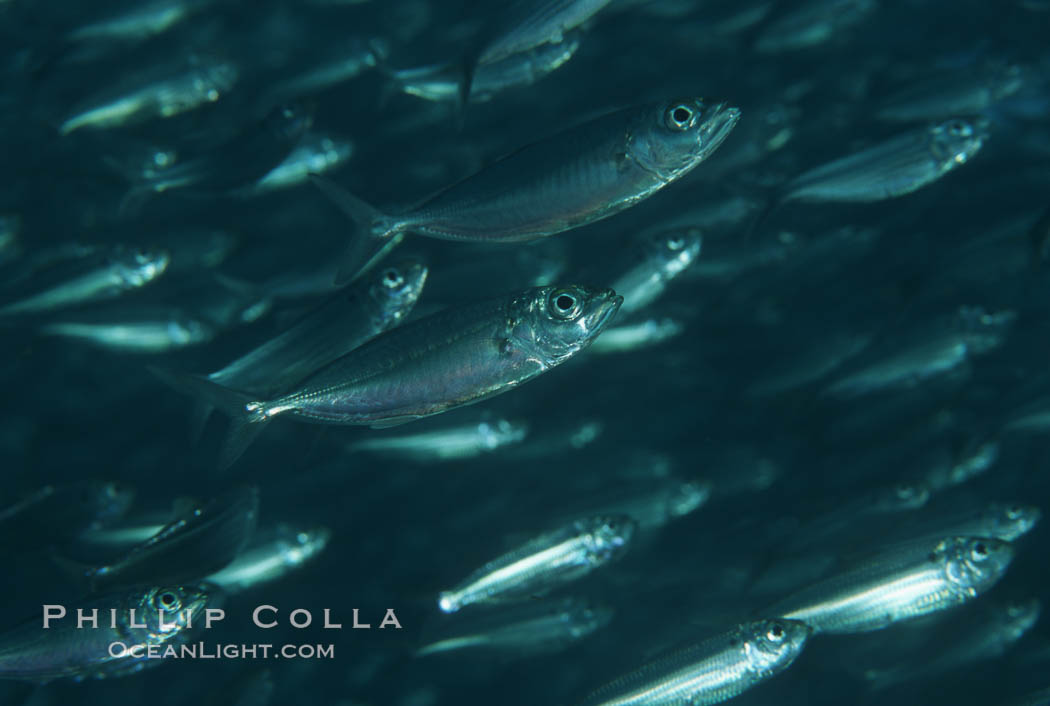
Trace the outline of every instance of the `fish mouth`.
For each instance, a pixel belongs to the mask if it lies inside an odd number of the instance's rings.
[[[703,150],[708,153],[719,147],[736,125],[741,116],[741,110],[721,102],[710,108],[705,118],[703,127],[699,130],[698,137],[699,143]]]
[[[624,300],[622,296],[617,294],[610,289],[602,296],[603,300],[598,305],[596,309],[587,318],[587,324],[588,330],[596,333],[601,331],[618,311]]]

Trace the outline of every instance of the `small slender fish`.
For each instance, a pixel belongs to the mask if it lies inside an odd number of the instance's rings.
[[[218,385],[268,398],[281,392],[387,330],[396,327],[409,316],[422,292],[428,273],[426,266],[415,260],[407,260],[384,267],[332,296],[285,331],[206,377]],[[213,408],[203,404],[193,415],[193,436],[198,437]]]
[[[1002,656],[1035,625],[1041,615],[1041,602],[1035,598],[1024,601],[992,604],[958,619],[946,621],[940,629],[931,632],[929,638],[901,653],[900,647],[895,644],[897,656],[892,664],[864,669],[863,675],[873,690],[882,690],[905,682],[929,678]]]
[[[914,122],[946,119],[959,115],[980,115],[1000,101],[1016,93],[1031,79],[1020,65],[994,61],[988,65],[944,72],[910,85],[904,90],[885,99],[883,106],[877,113],[878,119],[889,122]]]
[[[806,49],[823,44],[842,34],[844,30],[860,23],[869,14],[878,7],[878,0],[811,0],[801,3],[792,3],[786,12],[773,18],[762,31],[755,44],[757,52],[770,53]]]
[[[612,0],[513,0],[496,11],[483,28],[477,41],[464,60],[464,75],[461,88],[461,103],[465,104],[472,91],[475,76],[482,66],[504,61],[516,55],[533,51],[546,44],[560,44],[565,40],[566,34],[582,25],[607,6]]]
[[[331,531],[326,528],[296,529],[286,525],[279,525],[262,537],[256,540],[226,567],[202,580],[206,584],[219,586],[226,593],[232,595],[274,581],[299,568],[322,552],[326,547],[331,537]]]
[[[532,85],[567,62],[578,50],[580,43],[579,32],[563,37],[561,42],[544,44],[532,50],[519,53],[489,64],[479,65],[474,74],[469,97],[470,103],[481,103],[491,100],[496,94],[513,87]],[[461,97],[462,67],[454,63],[446,63],[415,68],[389,71],[389,77],[403,93],[427,100],[438,102],[458,101]]]
[[[207,322],[195,318],[191,315],[177,310],[168,311],[115,313],[109,317],[103,313],[86,315],[72,319],[51,321],[36,329],[41,335],[68,339],[113,352],[145,355],[165,353],[211,341],[217,334],[216,329]]]
[[[422,204],[400,215],[386,215],[322,178],[314,181],[359,227],[361,236],[353,244],[343,275],[351,277],[407,232],[444,240],[487,242],[519,242],[550,236],[607,218],[645,199],[688,174],[719,147],[737,123],[741,112],[720,102],[711,106],[698,97],[639,106],[609,113],[547,139],[528,145],[431,197]]]
[[[386,43],[375,39],[366,41],[358,37],[333,44],[321,42],[320,54],[309,56],[297,64],[290,74],[276,81],[259,102],[263,105],[273,105],[315,94],[356,77],[378,66],[387,53]]]
[[[0,635],[0,679],[18,679],[41,683],[60,678],[71,678],[77,681],[127,675],[161,663],[162,659],[148,657],[148,649],[152,647],[161,656],[165,648],[182,644],[188,640],[193,627],[203,622],[203,612],[209,601],[209,594],[202,586],[168,586],[130,589],[126,592],[107,595],[77,605],[86,616],[97,615],[97,626],[85,625],[78,629],[75,615],[52,619],[45,630],[39,616]]]
[[[651,531],[665,526],[671,522],[694,512],[706,504],[712,494],[712,484],[704,480],[685,480],[675,476],[662,476],[633,482],[617,483],[606,492],[592,495],[588,494],[587,510],[583,512],[574,512],[574,516],[589,515],[627,515],[635,521],[639,531]]]
[[[744,623],[730,631],[659,659],[595,691],[581,706],[701,706],[720,703],[737,696],[787,669],[802,652],[811,634],[811,628],[802,622],[782,618]]]
[[[517,548],[487,563],[454,587],[439,594],[438,605],[443,613],[454,613],[468,605],[492,602],[508,602],[546,593],[557,587],[576,580],[622,557],[628,549],[635,534],[636,522],[625,515],[586,517],[556,530],[542,534]]]
[[[648,319],[634,323],[627,323],[612,327],[592,345],[592,352],[596,354],[614,354],[632,352],[661,344],[678,336],[685,330],[685,326],[677,320],[669,318]]]
[[[529,426],[526,422],[501,418],[486,418],[481,421],[412,434],[402,434],[375,436],[354,441],[346,446],[351,453],[364,452],[398,460],[424,463],[475,458],[524,441],[528,434]]]
[[[991,538],[967,537],[951,537],[937,540],[923,540],[893,547],[840,574],[818,582],[783,600],[763,612],[806,622],[817,633],[846,634],[880,630],[892,624],[948,609],[966,603],[991,588],[1004,575],[1014,556],[1014,548],[1007,542]]]
[[[631,265],[614,280],[612,288],[625,298],[620,310],[620,317],[641,311],[662,296],[670,282],[692,265],[701,252],[702,238],[701,232],[695,228],[672,228],[642,235],[631,259]]]
[[[332,135],[311,133],[303,138],[284,160],[265,174],[253,185],[242,191],[246,195],[258,195],[296,186],[308,181],[311,174],[322,174],[333,171],[350,159],[354,151],[353,142]]]
[[[214,57],[193,55],[186,64],[166,67],[161,72],[151,71],[132,78],[124,84],[88,101],[87,105],[65,120],[58,129],[63,137],[84,128],[96,130],[109,129],[158,118],[168,118],[217,101],[234,87],[239,75],[236,65]]]
[[[0,545],[8,546],[14,544],[21,548],[34,547],[68,540],[83,531],[104,527],[120,519],[130,508],[135,495],[134,490],[114,482],[87,480],[64,485],[48,485],[33,491],[12,504],[0,507]]]
[[[836,202],[874,202],[910,194],[936,181],[973,158],[989,137],[986,128],[980,123],[959,119],[953,119],[930,127],[914,130],[852,155],[809,170],[787,184],[781,201]]]
[[[15,288],[16,293],[8,297],[9,303],[0,306],[0,316],[11,316],[37,314],[113,298],[151,283],[164,274],[170,261],[170,253],[159,249],[142,249],[118,245],[105,248],[88,248],[83,257],[60,261],[42,272],[35,273]]]
[[[257,488],[247,487],[228,492],[209,501],[186,506],[164,528],[141,544],[134,547],[118,561],[106,565],[84,569],[83,574],[94,587],[137,584],[146,581],[168,582],[200,577],[227,566],[247,545],[255,528],[258,515],[259,493]],[[67,566],[76,567],[72,562],[61,560]]]
[[[148,2],[131,4],[124,12],[78,27],[67,34],[68,39],[75,42],[97,42],[101,44],[117,42],[138,43],[152,36],[163,34],[185,20],[194,13],[201,10],[208,4],[208,0],[155,0]]]
[[[914,539],[940,537],[952,535],[963,536],[989,537],[1012,543],[1031,531],[1041,520],[1042,512],[1038,507],[1018,503],[1010,504],[996,502],[974,507],[955,509],[951,512],[931,514],[927,517],[922,515],[900,524],[896,530],[890,530],[887,534],[889,538],[906,535]]]
[[[496,299],[445,310],[389,331],[313,373],[291,392],[263,401],[202,378],[156,369],[155,374],[172,386],[200,396],[234,418],[234,428],[223,452],[222,465],[233,463],[269,420],[282,415],[313,424],[364,425],[379,428],[401,424],[476,402],[513,389],[577,355],[597,337],[622,304],[622,298],[609,289],[572,285],[534,288]]]
[[[585,638],[609,624],[614,614],[611,608],[582,599],[571,597],[563,599],[539,600],[513,607],[499,606],[488,608],[479,606],[456,616],[455,620],[428,636],[425,644],[414,653],[416,657],[468,650],[509,653],[519,656],[558,652]]]

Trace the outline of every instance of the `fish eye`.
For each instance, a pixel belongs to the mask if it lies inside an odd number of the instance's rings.
[[[976,542],[973,547],[971,553],[973,560],[978,561],[982,561],[989,557],[989,550],[987,545],[983,542]]]
[[[581,308],[581,299],[574,291],[567,289],[557,289],[551,293],[548,302],[548,308],[555,317],[564,320],[570,320],[575,318],[580,312]]]
[[[667,239],[666,244],[669,249],[673,251],[677,251],[682,249],[685,245],[685,241],[683,237],[679,236],[673,236]]]
[[[668,109],[665,115],[665,123],[668,128],[677,131],[683,131],[689,128],[696,112],[690,107],[684,104],[676,104]]]
[[[1006,512],[1007,519],[1014,520],[1021,518],[1023,516],[1024,512],[1022,507],[1015,505],[1008,508]]]
[[[400,287],[404,283],[404,279],[400,273],[395,269],[389,268],[382,274],[382,280],[385,287],[392,288]]]
[[[972,133],[972,128],[965,122],[956,120],[949,122],[947,127],[950,135],[957,137],[969,137]]]
[[[178,610],[180,606],[180,602],[178,597],[173,591],[165,590],[157,594],[156,600],[159,608],[170,611],[171,610]]]
[[[781,642],[785,636],[785,631],[783,627],[780,623],[774,622],[770,626],[766,634],[767,639],[772,642]]]

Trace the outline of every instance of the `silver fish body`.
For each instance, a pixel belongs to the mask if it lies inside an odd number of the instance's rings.
[[[394,328],[406,319],[413,309],[426,283],[428,270],[422,263],[407,260],[389,265],[331,297],[287,330],[209,375],[209,379],[224,386],[266,397],[274,395],[389,329]]]
[[[806,622],[818,633],[848,634],[882,629],[892,624],[954,607],[969,601],[986,591],[1002,577],[1013,559],[1014,551],[1009,543],[991,538],[952,537],[944,539],[920,541],[892,548],[843,573],[818,582],[772,606],[763,612]]]
[[[556,44],[562,42],[566,33],[580,26],[606,7],[612,0],[513,0],[487,24],[474,60],[477,65],[491,64],[537,48],[545,44]]]
[[[810,627],[801,622],[782,619],[772,619],[745,623],[728,632],[658,660],[600,689],[583,702],[582,706],[701,706],[720,703],[736,696],[787,669],[801,653],[811,633]]]
[[[612,620],[613,610],[606,606],[575,598],[544,600],[510,608],[499,606],[479,614],[477,610],[456,617],[455,621],[436,634],[428,637],[425,644],[414,653],[419,657],[463,650],[478,650],[525,655],[555,652],[566,648],[605,626]]]
[[[579,353],[598,335],[619,307],[622,299],[611,290],[571,286],[536,288],[517,295],[438,313],[394,330],[336,360],[304,381],[300,388],[267,402],[249,403],[246,411],[261,422],[284,413],[316,423],[371,425],[395,423],[428,416],[480,400],[518,386]]]
[[[623,109],[584,123],[552,137],[524,147],[442,191],[411,210],[398,215],[385,214],[329,182],[315,178],[315,183],[357,224],[364,237],[353,243],[343,276],[350,279],[410,232],[443,240],[486,242],[521,242],[546,237],[608,218],[642,201],[691,172],[723,143],[739,119],[740,111],[721,103],[710,105],[697,97]]]
[[[487,563],[455,587],[440,593],[437,604],[444,613],[453,613],[470,604],[505,601],[537,595],[569,582],[576,580],[621,557],[627,550],[635,533],[636,523],[627,516],[597,516],[579,520],[557,530],[541,535],[519,547]]]
[[[352,452],[364,452],[391,458],[421,463],[475,458],[524,441],[528,434],[529,426],[525,422],[503,418],[493,419],[484,419],[479,422],[412,434],[374,436],[352,442],[347,448]]]
[[[163,661],[147,657],[147,649],[178,645],[186,641],[194,624],[204,619],[202,613],[209,600],[207,590],[196,586],[167,586],[139,589],[100,597],[81,607],[88,616],[97,611],[97,627],[77,628],[70,615],[44,629],[39,617],[0,635],[0,679],[18,679],[41,682],[59,678],[85,679],[110,677],[129,674]],[[110,650],[113,643],[122,643],[127,650]],[[130,610],[136,610],[133,619]]]
[[[662,295],[671,281],[692,265],[701,252],[702,236],[699,230],[694,228],[673,228],[644,235],[637,248],[637,256],[631,266],[615,279],[612,288],[625,298],[620,310],[621,317],[644,309]]]
[[[868,149],[810,170],[797,177],[786,186],[784,201],[837,202],[873,202],[905,195],[927,186],[973,158],[987,140],[987,131],[981,124],[955,119],[934,126],[903,134]]]
[[[101,251],[87,251],[83,260],[73,260],[29,280],[41,280],[34,293],[27,293],[0,307],[0,316],[28,315],[61,309],[116,297],[149,284],[164,274],[170,262],[170,255],[166,250],[133,248],[122,246],[117,246]]]
[[[180,311],[158,311],[154,312],[109,317],[94,315],[75,319],[51,321],[39,327],[38,331],[41,335],[74,340],[95,347],[119,353],[138,354],[160,354],[204,343],[213,339],[217,332],[208,322],[200,320]]]
[[[324,551],[331,537],[331,531],[325,528],[297,529],[281,524],[265,537],[253,542],[229,565],[203,579],[203,583],[216,585],[231,595],[278,579],[300,567]]]

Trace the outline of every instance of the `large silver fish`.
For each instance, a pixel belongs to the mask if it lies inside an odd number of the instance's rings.
[[[315,182],[358,225],[362,235],[353,244],[339,279],[350,279],[407,232],[449,241],[512,242],[533,240],[570,230],[611,216],[643,200],[689,173],[720,146],[739,120],[740,111],[723,103],[709,104],[696,97],[633,107],[610,113],[523,148],[442,191],[411,210],[398,215],[385,214],[329,182],[315,177]]]
[[[175,387],[200,396],[234,417],[234,428],[219,462],[231,465],[269,420],[284,415],[309,423],[387,427],[426,417],[486,399],[514,388],[577,355],[599,335],[623,301],[613,290],[576,285],[534,288],[500,298],[445,310],[385,333],[312,374],[293,390],[272,399],[260,400],[202,378],[154,369],[158,376]]]
[[[801,653],[811,633],[807,625],[793,620],[775,619],[745,623],[728,632],[657,660],[595,692],[584,702],[582,706],[701,706],[720,703],[736,696],[785,670]]]

